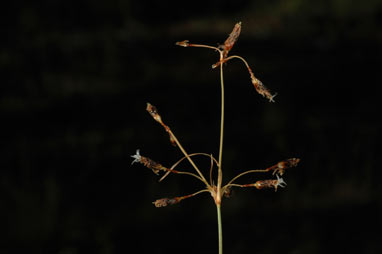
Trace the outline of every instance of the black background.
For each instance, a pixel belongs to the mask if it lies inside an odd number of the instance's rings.
[[[224,41],[236,22],[242,21],[242,34],[230,53],[241,55],[248,61],[256,75],[272,91],[277,92],[276,103],[270,103],[255,92],[244,65],[238,59],[225,64],[226,116],[223,171],[225,182],[238,173],[249,169],[264,168],[290,157],[302,158],[298,168],[288,170],[284,178],[289,186],[275,193],[271,190],[235,189],[232,197],[223,200],[222,209],[225,253],[381,253],[381,197],[379,157],[377,151],[381,136],[380,114],[378,110],[382,43],[382,4],[377,1],[245,1],[81,1],[12,2],[1,8],[0,93],[1,132],[0,183],[0,253],[151,253],[217,253],[216,208],[208,193],[165,208],[156,208],[150,203],[159,198],[186,195],[204,187],[193,178],[171,175],[161,183],[151,171],[138,164],[131,166],[132,156],[139,147],[141,153],[169,167],[183,155],[168,142],[168,136],[145,110],[147,101],[158,107],[163,119],[172,129],[187,151],[211,153],[218,157],[220,94],[219,72],[210,68],[218,59],[218,53],[205,49],[176,47],[174,42],[184,40],[216,46]],[[263,174],[241,179],[242,184],[271,177]],[[202,157],[197,163],[208,172],[209,160]],[[185,162],[180,169],[193,170]]]

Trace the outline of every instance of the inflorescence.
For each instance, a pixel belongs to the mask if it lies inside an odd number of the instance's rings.
[[[162,118],[159,114],[157,108],[147,102],[146,110],[165,130],[168,133],[171,144],[179,148],[183,154],[183,157],[170,167],[166,167],[159,163],[147,157],[141,155],[139,150],[136,151],[136,154],[131,156],[134,159],[132,163],[139,163],[153,171],[158,176],[160,172],[164,172],[160,180],[161,182],[169,173],[178,174],[182,174],[191,176],[199,180],[204,183],[205,188],[194,193],[188,195],[171,198],[166,198],[158,199],[152,203],[157,207],[164,207],[168,205],[176,204],[183,200],[205,192],[209,192],[217,205],[220,205],[222,196],[229,196],[232,187],[239,187],[243,188],[254,187],[257,189],[273,189],[277,191],[279,187],[284,188],[287,184],[281,177],[288,168],[296,167],[300,160],[297,158],[292,158],[281,161],[274,165],[265,169],[258,169],[248,170],[239,174],[233,178],[226,184],[222,186],[222,168],[220,154],[218,161],[211,154],[203,153],[195,153],[191,154],[187,153],[168,125],[163,122]],[[254,87],[258,93],[269,100],[269,102],[274,102],[274,98],[276,94],[272,94],[254,74],[245,59],[240,56],[234,55],[230,56],[228,55],[238,38],[241,31],[241,22],[238,22],[222,46],[217,47],[199,44],[193,44],[186,40],[177,42],[176,45],[184,47],[198,47],[212,49],[220,53],[220,58],[218,62],[212,65],[212,68],[220,67],[222,74],[222,68],[225,63],[234,58],[241,60],[245,64],[250,75],[251,81]],[[262,172],[271,172],[277,179],[271,179],[259,180],[253,183],[241,184],[237,184],[236,180],[244,175]],[[209,181],[191,158],[195,156],[205,156],[210,158],[211,162],[211,166],[209,170]],[[195,172],[191,172],[179,170],[175,170],[179,163],[186,159],[188,160],[195,170]],[[218,172],[217,186],[212,179],[212,171],[216,165]]]

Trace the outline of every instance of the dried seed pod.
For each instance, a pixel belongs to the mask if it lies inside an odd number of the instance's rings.
[[[277,178],[276,180],[260,180],[253,184],[253,187],[255,187],[258,189],[271,188],[275,188],[275,191],[277,191],[277,189],[279,186],[283,188],[287,185],[285,181],[277,175],[276,174]]]
[[[154,106],[149,103],[147,103],[147,105],[146,109],[154,119],[155,120],[160,123],[163,124],[163,123],[159,114],[158,113],[158,112],[155,106]]]
[[[281,177],[284,174],[285,170],[286,169],[292,167],[296,167],[300,160],[301,159],[295,158],[291,158],[280,162],[277,164],[277,168],[274,170],[273,174],[279,174]]]
[[[171,170],[152,160],[151,159],[140,155],[139,148],[136,152],[136,154],[131,156],[131,157],[135,159],[132,163],[138,162],[142,164],[146,167],[150,169],[157,175],[159,174],[159,171],[171,171]]]
[[[171,205],[176,203],[178,202],[174,199],[166,198],[161,198],[163,199],[159,199],[153,202],[152,202],[155,206],[156,207],[166,207],[167,205]]]
[[[229,36],[224,43],[223,53],[223,57],[225,58],[227,57],[229,52],[232,48],[237,40],[240,34],[241,30],[241,22],[238,22],[234,27],[232,31]]]
[[[252,83],[254,86],[257,92],[264,97],[268,99],[269,99],[270,102],[274,102],[274,98],[277,94],[276,92],[273,96],[270,92],[263,84],[260,80],[256,78],[251,70],[251,69],[248,68],[248,70],[250,74]]]
[[[148,112],[154,119],[155,120],[163,126],[166,131],[167,133],[168,131],[170,141],[173,146],[176,146],[176,142],[174,137],[172,133],[171,132],[170,128],[166,125],[164,124],[155,106],[154,106],[149,103],[147,103],[146,111],[148,111]]]
[[[183,40],[185,41],[176,42],[176,45],[184,47],[188,47],[190,44],[189,45],[189,40]]]
[[[185,198],[183,197],[177,197],[173,198],[165,198],[159,199],[153,202],[152,202],[155,206],[156,207],[166,207],[168,205],[173,205],[178,203],[183,199]]]
[[[154,161],[149,158],[141,156],[141,163],[146,167],[150,169],[156,174],[158,175],[159,171],[162,170],[166,171],[166,168],[164,167],[160,164]]]
[[[286,169],[292,167],[296,167],[300,160],[299,158],[291,158],[280,162],[273,166],[268,168],[267,171],[273,171],[272,175],[277,174],[281,176],[284,174]]]
[[[157,207],[164,207],[168,205],[168,198],[164,198],[162,199],[157,200],[153,202],[152,202],[155,206],[155,207],[159,208]]]
[[[258,189],[271,188],[273,188],[275,184],[276,183],[274,182],[278,180],[260,180],[258,181],[253,185]]]

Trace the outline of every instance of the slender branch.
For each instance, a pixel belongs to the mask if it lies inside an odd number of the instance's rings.
[[[187,45],[190,47],[198,47],[212,49],[220,52],[221,50],[218,48],[213,46],[198,44],[191,44],[191,43]]]
[[[211,153],[211,159],[210,172],[209,179],[211,187],[213,185],[212,180],[213,165],[213,161],[214,157],[213,159],[212,155]],[[217,165],[218,167],[218,164]]]
[[[235,55],[234,55],[224,59],[224,63],[230,60],[230,59],[237,58],[241,60],[246,66],[251,78],[251,81],[255,88],[258,93],[269,100],[269,102],[274,102],[274,97],[278,94],[276,93],[272,95],[270,91],[266,88],[260,80],[256,78],[252,70],[249,66],[245,59],[239,56]]]
[[[195,196],[201,193],[208,192],[210,191],[207,189],[203,189],[201,190],[189,195],[183,196],[184,198],[183,199]]]
[[[218,165],[218,161],[211,155],[206,153],[193,153],[188,155],[191,157],[201,155],[209,157],[214,161],[216,165]],[[171,168],[172,169],[173,169],[181,162],[185,159],[187,158],[184,156],[175,163],[174,164]]]
[[[170,136],[170,140],[173,145],[178,145],[179,148],[194,168],[199,175],[201,179],[206,185],[208,187],[210,187],[208,183],[205,178],[196,165],[188,154],[182,146],[179,141],[169,127],[163,122],[161,117],[158,112],[158,111],[155,106],[154,106],[149,103],[147,103],[146,111],[152,116],[154,120],[161,124],[162,126]]]
[[[198,168],[194,162],[182,146],[171,130],[169,128],[168,132],[178,146],[179,148],[185,156],[190,163],[194,168],[199,175],[201,179],[205,184],[208,188],[210,186],[208,182],[207,181],[204,176]]]
[[[250,187],[248,185],[244,184],[237,184],[231,183],[233,184],[227,184],[223,187],[225,188],[236,187],[246,188],[244,187]]]
[[[209,192],[209,189],[203,189],[201,190],[191,194],[175,198],[176,200],[177,198],[177,202],[180,202],[182,200],[195,196],[201,193],[208,192]]]
[[[235,186],[232,183],[240,177],[244,175],[252,173],[267,172],[270,170],[268,169],[255,169],[257,170],[252,170],[246,171],[242,173],[239,174],[230,180],[223,188],[222,192],[224,193],[224,190],[230,186]]]
[[[166,176],[170,173],[181,174],[185,175],[189,175],[196,178],[201,181],[204,182],[201,177],[193,173],[185,171],[181,171],[170,169],[168,169],[166,173],[160,178],[159,182],[163,181]]]
[[[174,170],[180,163],[181,162],[185,159],[186,159],[186,156],[183,157],[175,163],[172,166],[169,171],[166,172],[159,181],[160,182],[164,180],[170,173],[174,173],[181,172],[183,171],[176,171]],[[190,158],[191,157],[199,155],[202,155],[210,157],[212,162],[212,164],[214,160],[217,166],[218,164],[218,163],[215,158],[211,155],[204,153],[192,153],[194,154],[189,154]],[[198,176],[192,173],[188,173],[190,175],[192,175],[197,178],[203,182],[203,180]],[[187,173],[188,172],[185,172],[183,173]]]
[[[224,62],[226,62],[234,58],[237,58],[241,60],[246,66],[246,67],[250,69],[249,65],[246,60],[242,57],[237,55],[233,55],[231,56],[230,56],[224,59]]]
[[[234,186],[241,187],[238,185],[231,184],[240,177],[244,175],[252,173],[267,172],[273,171],[273,175],[275,175],[276,173],[277,178],[279,174],[281,176],[284,174],[285,170],[292,167],[296,167],[300,160],[299,158],[291,158],[281,161],[274,165],[265,169],[248,170],[239,174],[230,180],[223,188],[222,192],[224,193],[225,189],[231,187],[229,186]]]
[[[285,181],[280,177],[276,174],[277,179],[273,179],[259,180],[254,183],[244,184],[228,184],[224,187],[226,188],[237,187],[245,188],[250,187],[254,187],[258,189],[273,188],[274,188],[276,192],[279,186],[280,187],[284,188],[287,185]]]

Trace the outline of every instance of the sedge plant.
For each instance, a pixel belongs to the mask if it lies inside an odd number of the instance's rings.
[[[179,148],[183,155],[177,162],[170,167],[166,167],[145,156],[141,155],[139,149],[130,157],[134,158],[133,163],[137,162],[152,170],[156,175],[163,174],[159,181],[163,181],[170,173],[190,176],[197,179],[203,183],[204,188],[191,194],[169,198],[161,198],[152,203],[157,207],[164,207],[178,203],[183,200],[197,195],[203,193],[209,193],[213,199],[217,210],[218,240],[218,246],[219,254],[223,254],[223,241],[221,211],[222,197],[229,197],[232,187],[247,188],[253,187],[257,189],[262,189],[273,188],[276,192],[279,187],[285,187],[286,183],[281,176],[284,174],[286,169],[297,166],[300,158],[292,158],[281,161],[270,167],[263,169],[254,169],[248,170],[237,175],[223,185],[223,169],[222,165],[223,151],[224,123],[224,89],[223,66],[230,60],[237,59],[244,63],[249,73],[251,81],[256,91],[270,102],[274,102],[274,98],[277,94],[272,94],[254,74],[248,63],[243,57],[236,55],[229,56],[228,54],[239,37],[241,30],[241,21],[235,25],[235,26],[223,45],[216,47],[207,45],[190,43],[188,40],[177,42],[176,45],[184,47],[189,47],[204,48],[213,50],[219,54],[219,61],[212,65],[213,70],[219,66],[220,74],[221,100],[220,134],[219,151],[217,160],[212,154],[202,153],[188,153],[177,138],[168,125],[164,123],[156,107],[148,103],[146,109],[151,116],[163,127],[168,134],[171,144]],[[243,176],[262,172],[270,172],[275,178],[260,180],[253,183],[240,184],[236,181]],[[202,170],[197,166],[193,159],[198,156],[204,156],[209,158],[211,162],[208,181]],[[187,160],[193,168],[194,172],[185,171],[176,169],[183,160]],[[217,179],[213,182],[213,169],[217,167]]]

